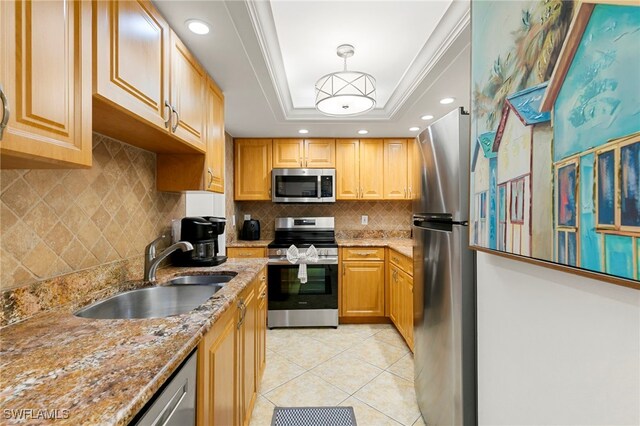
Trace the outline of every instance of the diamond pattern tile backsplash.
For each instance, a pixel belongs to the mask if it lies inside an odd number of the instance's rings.
[[[236,202],[236,216],[239,221],[238,229],[241,229],[243,214],[250,214],[252,218],[260,220],[261,226],[261,239],[269,239],[274,237],[274,228],[275,218],[290,216],[335,216],[336,235],[340,238],[395,237],[409,237],[411,229],[412,206],[411,201],[340,201],[329,204],[275,204],[268,201],[245,202]],[[361,225],[361,215],[368,215],[368,225]]]
[[[155,191],[156,160],[154,154],[94,133],[93,138],[93,165],[90,169],[60,170],[1,170],[0,175],[0,281],[2,289],[13,288],[74,271],[93,267],[118,260],[141,256],[146,245],[168,227],[172,219],[184,216],[185,208],[184,197],[180,194],[164,193]]]

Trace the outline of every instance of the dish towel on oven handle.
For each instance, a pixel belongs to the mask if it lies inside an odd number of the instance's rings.
[[[302,284],[307,283],[307,263],[312,262],[316,262],[319,260],[317,250],[313,245],[310,245],[306,252],[302,253],[295,245],[291,245],[287,250],[286,256],[288,261],[293,264],[299,264],[298,278]]]

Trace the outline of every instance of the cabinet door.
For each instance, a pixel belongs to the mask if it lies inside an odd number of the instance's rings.
[[[341,293],[342,298],[341,311],[341,316],[384,316],[384,262],[378,261],[373,262],[342,262]]]
[[[336,200],[351,200],[359,198],[359,179],[360,181],[359,166],[360,161],[359,152],[359,140],[336,140]]]
[[[236,350],[236,310],[233,306],[217,320],[213,327],[205,336],[199,345],[198,362],[198,374],[197,387],[198,391],[197,404],[197,422],[198,426],[219,425],[236,425],[237,405],[236,400],[237,380],[235,376],[237,355]]]
[[[205,177],[206,184],[205,186],[207,190],[220,193],[224,193],[225,155],[224,113],[224,97],[220,90],[211,82],[208,83],[208,96],[207,139],[207,146],[206,159],[207,169]]]
[[[1,137],[2,168],[44,168],[90,166],[92,157],[91,99],[92,83],[91,3],[78,1],[1,1],[0,9],[0,86],[6,98],[6,106],[0,100],[0,120],[9,119]],[[5,106],[9,113],[8,118],[4,110]]]
[[[335,168],[335,139],[307,139],[305,142],[305,160],[304,167],[313,168]]]
[[[384,141],[384,199],[404,199],[408,198],[408,184],[407,180],[408,176],[407,168],[408,164],[407,143],[407,139],[390,139]]]
[[[362,139],[360,142],[360,198],[365,199],[376,200],[383,199],[384,185],[384,149],[383,140],[377,139]]]
[[[260,382],[266,366],[266,336],[267,312],[267,295],[266,274],[266,270],[263,270],[260,274],[258,296],[257,321],[256,354],[256,390],[258,390]]]
[[[271,140],[263,139],[239,139],[235,141],[234,166],[234,200],[271,200],[272,145]]]
[[[240,368],[239,374],[240,380],[240,419],[239,424],[243,425],[247,425],[250,419],[256,396],[256,340],[257,310],[258,306],[256,292],[256,286],[254,282],[243,293],[242,300],[244,304],[243,313],[240,319],[240,326],[238,336],[239,351],[240,355],[238,359]]]
[[[171,84],[170,88],[172,108],[175,110],[171,118],[171,129],[175,136],[188,143],[205,151],[206,147],[205,132],[206,113],[205,102],[206,73],[195,58],[177,36],[171,31],[171,53],[170,57],[171,69]]]
[[[303,140],[299,139],[273,139],[273,168],[297,168],[304,167],[304,147]]]
[[[168,119],[171,111],[165,104],[169,100],[169,58],[170,28],[149,1],[136,0],[134,1],[99,1],[94,3],[96,28],[94,29],[95,55],[95,94],[110,101],[161,129],[168,129]]]
[[[398,272],[399,282],[399,299],[400,309],[399,322],[401,325],[401,333],[404,337],[409,347],[413,350],[413,281],[412,283],[413,278],[407,274],[401,271]]]
[[[389,311],[389,316],[392,321],[400,333],[404,335],[403,331],[401,317],[400,290],[400,284],[399,269],[393,265],[390,265],[389,272],[389,300],[390,304]]]

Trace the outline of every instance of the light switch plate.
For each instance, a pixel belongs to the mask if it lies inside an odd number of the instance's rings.
[[[364,225],[368,225],[368,215],[362,215],[361,218],[361,224]]]

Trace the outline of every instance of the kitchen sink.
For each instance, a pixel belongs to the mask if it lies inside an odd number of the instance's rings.
[[[238,274],[234,272],[227,272],[227,273],[208,275],[187,275],[176,277],[168,281],[168,285],[200,285],[223,284],[228,282]]]
[[[98,319],[129,319],[152,318],[161,318],[188,312],[201,305],[224,286],[218,284],[208,283],[212,285],[174,285],[143,288],[120,293],[107,299],[93,304],[75,313],[78,317]]]

